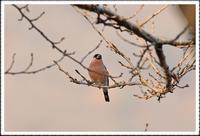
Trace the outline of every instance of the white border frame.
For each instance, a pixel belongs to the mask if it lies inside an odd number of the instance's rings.
[[[1,132],[1,134],[6,135],[20,135],[24,134],[29,135],[48,135],[61,135],[65,134],[76,135],[80,134],[83,135],[85,134],[90,135],[98,134],[111,135],[122,135],[120,134],[126,135],[135,134],[139,135],[143,134],[148,135],[168,134],[169,135],[183,135],[181,134],[190,135],[194,135],[199,133],[199,13],[199,2],[197,1],[4,1],[2,2],[1,3],[1,22],[2,20],[1,28],[2,32],[1,39],[1,65],[1,109],[2,107],[1,115],[2,113],[1,120],[2,127]],[[101,4],[167,4],[195,4],[196,6],[196,57],[196,131],[189,132],[177,132],[179,131],[171,132],[165,132],[167,131],[159,132],[121,132],[123,131],[115,132],[85,132],[87,131],[81,132],[72,132],[74,131],[68,132],[55,132],[51,131],[47,132],[37,131],[38,132],[31,131],[25,132],[27,131],[20,132],[16,131],[12,132],[6,132],[4,126],[4,10],[5,5],[10,4],[98,4],[96,3]]]

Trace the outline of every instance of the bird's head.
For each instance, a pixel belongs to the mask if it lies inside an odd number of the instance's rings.
[[[95,54],[93,58],[97,58],[95,59],[100,60],[102,59],[102,56],[99,54]]]

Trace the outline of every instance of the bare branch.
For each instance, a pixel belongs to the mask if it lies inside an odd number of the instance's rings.
[[[30,12],[28,5],[29,6],[27,3],[25,6],[23,6],[20,8],[21,10],[24,9],[28,12]]]
[[[129,80],[130,82],[135,75],[139,75],[139,78],[142,85],[147,87],[147,92],[148,92],[152,95],[145,95],[145,99],[150,98],[154,96],[158,96],[158,101],[168,92],[172,92],[174,84],[172,84],[172,75],[166,60],[164,53],[162,49],[163,45],[167,43],[174,46],[174,45],[178,47],[177,44],[180,44],[180,42],[176,42],[177,39],[182,35],[183,35],[187,28],[183,28],[185,29],[179,33],[173,40],[162,40],[159,38],[153,36],[135,25],[124,19],[124,17],[120,16],[115,13],[111,11],[106,7],[104,7],[96,5],[74,5],[80,8],[95,12],[98,14],[98,18],[97,16],[98,23],[102,23],[106,26],[110,26],[114,28],[122,30],[121,28],[122,26],[133,32],[138,36],[142,38],[146,41],[146,49],[144,50],[143,51],[141,55],[136,56],[140,57],[138,62],[137,65],[138,68],[142,69],[140,65],[142,64],[142,67],[149,60],[150,64],[155,71],[158,76],[166,81],[166,83],[164,83],[158,79],[151,75],[148,75],[155,81],[148,81],[143,79],[138,71],[134,67],[129,57],[127,57],[120,51],[118,49],[112,42],[108,41],[105,37],[94,25],[89,19],[86,14],[83,14],[80,12],[86,19],[91,25],[96,32],[106,41],[107,45],[107,47],[111,48],[112,50],[113,51],[119,55],[127,61],[129,65],[124,64],[120,61],[118,61],[120,65],[128,69],[131,69],[133,75],[132,75]],[[151,45],[155,45],[154,46],[159,62],[156,60],[154,56],[150,53],[149,48]],[[163,11],[167,6],[164,6],[152,16],[145,21],[144,24],[145,24],[154,17]],[[147,51],[148,51],[151,58],[151,59],[146,58],[142,61]],[[161,73],[161,72],[153,63],[159,64],[157,65],[162,68],[164,73]],[[105,16],[106,18],[107,19],[102,19],[100,18],[100,14]],[[112,23],[107,23],[108,20],[115,21],[115,23],[111,22]],[[121,37],[125,42],[129,41],[122,37]],[[192,43],[187,41],[184,44],[189,43],[191,44]],[[151,42],[148,46],[147,42]],[[158,82],[156,86],[154,82]],[[182,70],[182,74],[187,72],[184,72]],[[182,45],[184,43],[182,42],[181,42]],[[185,68],[184,71],[185,71],[187,71]]]
[[[92,82],[86,79],[83,75],[76,71],[84,80],[84,81],[80,81],[75,78],[72,77],[69,73],[62,69],[60,65],[55,61],[54,62],[58,67],[60,71],[64,73],[67,77],[68,78],[69,78],[71,82],[78,84],[90,86],[97,88],[101,88],[106,87],[109,89],[118,88],[116,87],[120,88],[119,87],[121,88],[125,86],[129,86],[140,85],[142,84],[135,82],[123,82],[115,83],[109,86],[98,85],[96,84],[92,84]],[[87,82],[84,82],[85,80]]]
[[[9,70],[6,70],[5,74],[12,75],[27,74],[34,74],[38,73],[42,71],[44,71],[51,68],[55,66],[55,64],[51,64],[41,68],[34,70],[27,71],[31,68],[31,67],[33,64],[33,53],[31,53],[31,60],[29,64],[24,70],[18,71],[11,71],[12,67],[13,64],[14,66],[15,61],[13,56],[12,62],[9,68],[7,69]],[[56,61],[57,62],[58,62],[62,61],[65,56],[62,56],[61,58]]]
[[[133,65],[131,61],[130,62],[130,58],[125,55],[111,42],[105,38],[105,37],[94,25],[85,14],[83,14],[80,12],[78,13],[82,14],[85,19],[89,22],[92,27],[103,39],[107,44],[106,48],[107,47],[111,49],[111,50],[118,54],[122,57],[128,62],[131,67],[133,67]]]
[[[146,48],[146,46],[142,45],[140,45],[131,41],[128,40],[121,35],[120,34],[117,30],[116,32],[117,36],[119,36],[119,38],[123,40],[123,41],[128,43],[132,45],[137,47]]]
[[[66,37],[62,37],[58,42],[54,42],[54,44],[59,44],[66,39],[64,38]]]
[[[167,41],[166,41],[161,44],[172,44],[176,42],[180,37],[181,36],[184,34],[189,27],[189,23],[188,25],[184,27],[184,28],[174,39]],[[188,44],[192,44],[190,43],[192,42],[188,43]],[[178,43],[177,42],[177,44],[178,44]]]
[[[30,20],[33,22],[39,20],[45,13],[46,12],[42,12],[39,16],[33,19]]]
[[[121,57],[122,60],[118,60],[118,62],[121,66],[127,70],[129,74],[125,80],[118,81],[114,78],[122,78],[123,72],[118,76],[107,75],[113,82],[113,84],[108,86],[103,86],[95,84],[84,76],[85,74],[80,73],[79,70],[75,69],[75,72],[80,76],[81,80],[71,76],[70,73],[66,72],[58,63],[60,61],[54,61],[53,64],[37,70],[29,71],[29,70],[33,64],[33,55],[31,55],[31,60],[28,66],[23,70],[19,72],[10,72],[14,64],[14,53],[13,55],[12,62],[5,74],[19,74],[36,73],[51,67],[57,65],[59,70],[65,74],[70,81],[76,84],[85,85],[98,88],[106,87],[110,89],[115,88],[121,89],[126,86],[132,86],[136,85],[143,88],[141,92],[144,96],[133,95],[138,98],[147,100],[153,97],[157,97],[159,102],[168,92],[172,92],[176,87],[181,88],[189,87],[188,85],[182,86],[179,85],[180,79],[186,74],[191,71],[195,69],[195,54],[190,52],[189,53],[189,48],[194,47],[194,41],[177,41],[186,31],[188,27],[186,27],[171,40],[164,40],[149,33],[144,30],[139,26],[127,20],[134,17],[142,10],[143,6],[138,9],[135,14],[127,18],[121,16],[116,13],[117,9],[114,7],[116,11],[114,12],[109,9],[107,5],[72,5],[73,7],[77,7],[88,11],[97,13],[97,18],[92,17],[88,13],[77,10],[89,23],[102,39],[96,46],[82,57],[80,61],[72,56],[76,52],[69,53],[65,50],[63,50],[56,45],[61,43],[65,38],[63,37],[57,42],[53,41],[41,30],[36,26],[34,21],[36,21],[42,16],[44,12],[41,15],[34,19],[31,19],[27,16],[23,12],[26,7],[21,8],[15,5],[12,5],[17,9],[21,15],[21,20],[23,19],[27,21],[32,26],[28,29],[34,29],[48,42],[51,47],[63,55],[63,58],[66,57],[73,61],[85,70],[94,72],[98,74],[102,74],[95,71],[90,70],[87,66],[83,65],[84,60],[92,53],[99,48],[102,41],[105,41],[106,47],[116,54]],[[117,32],[118,36],[124,41],[135,46],[141,48],[140,54],[132,53],[137,57],[137,61],[130,60],[133,59],[120,50],[117,45],[110,41],[103,33],[103,31],[98,30],[94,23],[99,24],[103,24],[103,27],[108,26],[121,31],[122,32],[126,31],[131,35],[135,34],[138,41],[145,45],[140,45],[131,41],[130,41],[123,37]],[[163,46],[168,44],[175,47],[182,48],[186,48],[182,59],[170,70],[166,60],[166,57],[163,50]],[[141,25],[142,26],[144,25],[164,10],[168,6],[164,6],[156,12],[150,17],[145,20]],[[149,70],[153,70],[153,72],[145,73],[145,70]],[[155,49],[156,57],[153,53],[152,46]],[[91,18],[97,20],[92,23]],[[147,123],[145,131],[149,125]],[[189,54],[186,54],[187,50]]]
[[[122,17],[113,12],[107,8],[98,6],[96,5],[74,5],[72,6],[76,6],[82,9],[88,10],[96,13],[99,14],[105,15],[109,17],[109,19],[114,21],[118,23],[116,24],[119,24],[124,27],[131,31],[132,31],[137,35],[140,37],[144,38],[145,39],[150,42],[154,42],[158,39],[149,34],[145,31],[141,29],[134,24],[133,24],[130,22],[124,19],[124,17]],[[102,12],[99,12],[100,11]]]
[[[57,65],[60,71],[64,73],[65,73],[65,74],[70,80],[70,81],[75,83],[80,84],[79,81],[71,76],[70,75],[69,73],[63,70],[59,64],[55,61],[52,61],[56,64],[54,65]]]
[[[103,40],[101,40],[95,48],[90,51],[81,59],[80,63],[84,63],[82,62],[92,53],[99,48]]]
[[[102,74],[95,71],[90,70],[89,68],[85,66],[79,61],[71,56],[72,55],[76,53],[74,52],[70,53],[66,53],[66,50],[64,50],[64,51],[60,49],[60,48],[55,45],[61,42],[60,41],[64,40],[64,38],[60,38],[62,39],[58,42],[54,42],[45,35],[44,32],[43,32],[34,24],[32,20],[27,17],[21,10],[18,6],[14,5],[13,5],[20,13],[31,25],[33,29],[35,29],[39,34],[40,32],[41,36],[49,42],[53,49],[55,49],[62,54],[78,64],[83,68],[89,71],[96,72],[94,73],[100,74]],[[32,73],[34,72],[27,72],[21,71],[23,72],[17,72],[18,75],[19,74],[24,73],[22,74],[29,73],[27,74]],[[107,75],[114,81],[113,77],[115,76]],[[12,74],[16,74],[16,73],[9,73]]]
[[[117,14],[112,11],[107,7],[104,7],[96,5],[73,5],[71,6],[75,6],[81,9],[82,9],[97,13],[99,17],[99,15],[103,15],[108,18],[105,20],[111,20],[117,23],[118,26],[119,24],[119,27],[124,27],[130,32],[132,32],[138,36],[153,44],[153,45],[158,44],[166,44],[166,43],[173,46],[183,45],[187,45],[191,43],[191,41],[177,42],[178,41],[173,42],[169,42],[169,40],[163,40],[152,35],[136,25],[129,21],[125,19],[124,18],[124,17]],[[106,22],[104,21],[100,22],[104,24]],[[112,25],[110,25],[110,26],[116,28]],[[162,7],[164,8],[163,10],[166,8]]]
[[[69,53],[67,53],[64,49],[64,51],[59,48],[54,44],[58,42],[54,42],[47,37],[44,33],[45,32],[43,32],[37,27],[36,26],[31,19],[28,18],[17,5],[13,4],[14,7],[18,10],[22,17],[23,17],[30,23],[31,27],[31,29],[35,29],[39,34],[51,44],[53,49],[55,49],[61,53],[69,58],[74,59],[69,55],[73,55],[74,53],[75,52]],[[75,59],[74,61],[76,61]]]
[[[54,42],[44,34],[45,33],[41,31],[31,20],[32,19],[30,19],[23,13],[19,7],[13,4],[13,5],[26,20],[31,24],[32,28],[36,30],[42,37],[50,43],[51,46],[52,44],[52,48],[55,49],[62,54],[70,59],[78,64],[85,69],[89,71],[91,71],[88,67],[87,67],[84,65],[79,61],[71,56],[71,55],[75,54],[75,52],[69,53],[65,52],[67,51],[65,49],[64,51],[60,49],[60,48],[56,46],[57,42]],[[93,71],[91,72],[94,72],[98,74],[101,74],[95,71]],[[113,77],[114,76],[108,75],[109,77]]]
[[[145,4],[142,5],[138,8],[134,14],[128,17],[125,17],[126,20],[132,19],[133,18],[143,9],[144,5]]]
[[[169,69],[169,65],[168,67],[165,56],[162,49],[162,45],[158,44],[155,46],[156,53],[159,59],[160,65],[164,70],[166,79],[166,91],[168,92],[172,92],[172,87],[171,82],[172,78],[171,73]]]
[[[87,81],[87,77],[86,79],[78,70],[75,70],[77,74],[81,76],[83,79],[84,80],[89,84],[93,83],[92,82],[88,80]]]
[[[6,71],[5,73],[8,73],[12,68],[15,62],[15,57],[16,53],[15,52],[12,56],[12,61],[9,67]]]
[[[185,88],[190,86],[187,84],[183,86],[177,85],[176,86],[180,88]]]
[[[154,13],[153,14],[153,15],[149,17],[138,26],[142,27],[152,19],[159,14],[169,6],[167,5],[164,6],[160,9]]]
[[[143,58],[148,50],[149,50],[149,46],[147,44],[146,49],[145,48],[140,56],[140,58],[138,62],[137,63],[137,67],[141,68],[140,67],[140,65],[143,59]]]

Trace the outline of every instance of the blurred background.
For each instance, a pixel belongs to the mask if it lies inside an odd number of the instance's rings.
[[[12,75],[5,75],[5,131],[135,131],[144,131],[146,123],[149,123],[148,131],[195,131],[195,71],[191,72],[182,78],[181,85],[189,84],[189,88],[180,89],[178,88],[172,93],[167,94],[159,103],[156,97],[146,101],[134,97],[133,94],[140,94],[140,90],[136,87],[126,87],[122,89],[117,88],[109,91],[110,103],[105,103],[102,91],[96,88],[75,84],[70,82],[63,73],[59,71],[57,66],[39,73],[27,75],[23,74],[14,76]],[[58,45],[61,49],[65,49],[69,52],[76,51],[75,58],[79,60],[89,51],[95,47],[101,39],[88,22],[70,5],[29,5],[30,12],[25,13],[31,18],[35,18],[45,10],[45,13],[38,21],[34,22],[52,41],[58,41],[61,37],[65,36],[66,38],[62,43]],[[14,65],[12,71],[19,71],[24,69],[30,62],[30,54],[34,53],[34,60],[32,70],[40,68],[53,63],[53,60],[59,59],[62,55],[50,47],[49,43],[34,30],[27,30],[30,26],[26,20],[18,21],[21,16],[15,8],[10,5],[5,5],[5,71],[9,67],[12,61],[12,54],[16,53]],[[163,39],[173,39],[187,24],[187,19],[182,13],[180,9],[177,5],[170,5],[151,21],[143,27],[145,30]],[[126,70],[118,64],[119,57],[107,48],[104,41],[99,48],[84,61],[84,65],[88,66],[94,54],[98,53],[102,54],[104,63],[111,74],[116,75]],[[112,28],[106,27],[104,33],[107,38],[117,45],[118,48],[128,55],[130,55],[134,52],[139,52],[138,48],[133,47],[119,38]],[[178,62],[184,52],[180,49],[169,46],[164,46],[164,50],[169,66],[173,66]],[[134,18],[130,20],[134,23],[143,21],[165,5],[144,5],[143,9]],[[59,64],[73,76],[79,78],[74,70],[77,69],[89,78],[86,70],[67,58],[66,58]],[[119,15],[130,16],[138,9],[140,5],[117,5]],[[181,37],[181,39],[186,40],[192,38],[190,33]],[[127,33],[122,33],[123,36],[134,41],[136,37],[130,37]],[[102,29],[103,25],[97,25],[97,28]],[[95,17],[97,15],[91,14]]]

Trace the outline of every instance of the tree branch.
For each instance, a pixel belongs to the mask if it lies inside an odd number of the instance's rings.
[[[40,72],[51,68],[55,66],[55,64],[51,64],[41,68],[34,70],[30,70],[29,72],[29,70],[33,64],[33,53],[31,53],[31,60],[29,64],[30,65],[26,65],[28,66],[23,70],[19,71],[11,71],[13,64],[14,66],[15,60],[15,55],[17,54],[13,54],[12,61],[11,65],[10,66],[5,72],[5,74],[9,75],[13,75],[26,74],[35,74]],[[63,60],[65,56],[62,56],[61,58],[56,61],[57,62],[59,62]]]
[[[81,73],[75,68],[75,71],[81,79],[81,81],[73,77],[61,67],[58,63],[60,61],[54,61],[54,64],[45,67],[37,70],[32,71],[28,71],[33,63],[33,55],[31,55],[31,60],[28,66],[24,70],[17,72],[10,72],[14,64],[15,60],[14,61],[15,54],[13,54],[12,60],[11,64],[5,74],[31,74],[39,72],[51,67],[57,65],[58,69],[65,74],[67,78],[69,78],[72,83],[90,86],[98,88],[106,87],[110,89],[117,87],[121,89],[126,86],[141,86],[146,90],[142,91],[143,96],[135,95],[133,96],[146,100],[155,96],[158,97],[158,101],[165,96],[165,94],[172,91],[175,87],[184,88],[188,85],[182,86],[179,85],[180,78],[186,74],[190,71],[194,69],[195,63],[194,57],[183,57],[183,60],[178,63],[171,71],[167,63],[165,55],[163,51],[163,46],[166,44],[182,48],[189,48],[193,47],[194,41],[189,41],[177,42],[177,40],[186,32],[187,28],[186,26],[176,37],[171,40],[163,40],[147,32],[137,25],[131,22],[125,17],[119,15],[115,12],[111,11],[106,5],[101,6],[97,5],[72,5],[73,7],[77,7],[92,12],[97,13],[96,24],[102,24],[105,26],[109,26],[119,30],[122,32],[125,31],[132,35],[133,32],[141,41],[147,43],[143,46],[133,43],[124,38],[120,34],[119,36],[122,40],[143,48],[139,55],[133,54],[138,57],[138,61],[134,61],[118,48],[117,45],[112,42],[106,38],[104,34],[96,28],[95,24],[88,18],[88,14],[80,12],[83,16],[90,24],[92,27],[99,35],[103,39],[95,47],[82,57],[80,61],[72,56],[76,52],[69,53],[65,50],[60,49],[57,45],[61,43],[65,38],[63,37],[57,42],[53,41],[41,30],[35,25],[35,21],[36,21],[43,16],[44,12],[43,12],[37,17],[33,19],[30,18],[25,14],[23,9],[29,10],[27,5],[20,7],[13,5],[19,12],[22,17],[18,21],[26,20],[31,25],[30,30],[34,29],[48,42],[51,48],[57,51],[62,54],[63,58],[66,57],[73,61],[85,70],[101,74],[95,71],[90,70],[87,66],[83,65],[84,60],[92,53],[98,49],[103,40],[107,43],[106,44],[106,47],[121,57],[126,63],[118,59],[118,63],[128,71],[129,75],[125,82],[125,80],[117,81],[113,78],[118,78],[122,77],[123,73],[118,76],[114,76],[108,75],[113,82],[113,84],[109,86],[100,86],[95,84],[89,80]],[[146,22],[146,24],[150,20],[156,15],[160,13],[164,8],[152,15]],[[145,70],[151,69],[155,72],[153,76],[150,72],[146,75]],[[152,54],[153,50],[149,47],[154,47],[158,60]],[[143,7],[137,11],[138,13]],[[104,16],[103,19],[100,17]],[[189,61],[184,61],[189,59]]]
[[[179,45],[182,44],[189,44],[192,42],[190,41],[183,42],[179,42],[168,40],[163,40],[152,35],[136,25],[129,21],[124,17],[117,14],[109,9],[108,7],[95,5],[73,5],[71,6],[75,6],[81,9],[87,10],[92,12],[97,13],[98,17],[99,15],[103,15],[108,18],[105,20],[111,20],[116,22],[120,27],[124,27],[138,36],[155,45],[156,44],[165,44],[167,43],[173,46]],[[103,23],[105,22],[100,22]]]

